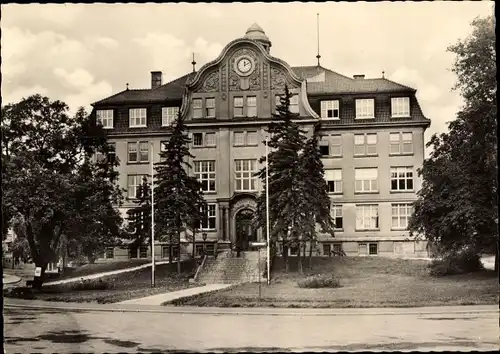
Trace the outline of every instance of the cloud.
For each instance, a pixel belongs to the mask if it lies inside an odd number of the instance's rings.
[[[67,72],[65,69],[59,68],[54,69],[54,74],[59,77],[65,80],[66,83],[74,87],[79,88],[84,88],[92,84],[94,79],[92,75],[85,70],[81,69],[77,69],[72,72]]]
[[[26,98],[32,95],[37,94],[45,95],[48,93],[48,89],[39,85],[36,85],[28,87],[21,86],[12,91],[2,89],[2,98],[4,102],[8,103],[12,103],[17,102],[24,98]]]
[[[154,70],[159,70],[165,72],[166,81],[172,80],[182,75],[186,74],[187,70],[190,66],[192,59],[192,54],[194,53],[198,68],[209,61],[215,59],[220,53],[223,47],[218,43],[211,43],[202,37],[196,38],[192,44],[187,43],[183,40],[169,33],[163,33],[151,32],[142,37],[133,38],[132,42],[139,44],[144,49],[148,51],[148,54],[152,59]]]

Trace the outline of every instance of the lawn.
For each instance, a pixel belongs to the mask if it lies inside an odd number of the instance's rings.
[[[178,275],[176,269],[176,264],[165,264],[156,266],[155,277],[156,281],[155,288],[151,288],[151,268],[144,268],[139,270],[107,276],[100,279],[108,288],[101,290],[77,290],[78,282],[56,285],[44,285],[40,291],[25,288],[26,295],[16,296],[16,297],[50,301],[100,303],[112,303],[183,289],[198,285],[189,283],[188,279],[193,271],[193,262],[183,262],[184,272]],[[100,285],[98,280],[91,280],[88,284]],[[4,296],[9,297],[14,297],[4,290]]]
[[[270,287],[262,283],[262,294],[259,301],[259,287],[257,283],[250,283],[236,286],[214,293],[204,294],[174,301],[163,305],[234,307],[303,307],[322,308],[373,307],[409,307],[447,305],[498,304],[498,278],[494,271],[484,271],[467,274],[435,278],[428,274],[428,260],[408,260],[377,257],[335,257],[333,258],[314,258],[312,270],[305,269],[305,275],[300,275],[294,271],[287,273],[280,270],[274,270]],[[341,288],[302,289],[297,286],[297,281],[313,274],[332,274],[340,280]],[[281,269],[282,264],[275,264],[275,269]]]
[[[145,264],[151,263],[151,260],[143,259],[132,259],[134,260],[117,261],[111,262],[90,264],[86,264],[77,268],[66,268],[61,276],[57,277],[57,280],[76,277],[117,270],[136,267]]]

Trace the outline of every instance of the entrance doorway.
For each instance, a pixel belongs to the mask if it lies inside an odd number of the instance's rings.
[[[241,250],[244,251],[248,250],[250,242],[257,242],[257,230],[253,227],[252,222],[254,216],[254,212],[249,209],[243,209],[237,213],[235,218],[236,228],[236,245],[241,247]]]

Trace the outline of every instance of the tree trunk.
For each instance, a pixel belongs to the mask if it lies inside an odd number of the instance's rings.
[[[310,246],[309,252],[308,267],[310,270],[312,267],[312,252],[314,240],[313,242],[312,238],[309,244]]]
[[[181,222],[179,212],[177,215],[177,247],[177,270],[178,274],[181,274],[181,260],[180,256],[181,252]]]
[[[499,269],[499,247],[498,242],[495,251],[495,262],[494,269],[495,273],[498,273]]]
[[[192,251],[192,258],[195,259],[196,253],[195,254],[196,242],[196,228],[194,228],[193,230],[193,234]]]
[[[169,238],[169,264],[173,263],[172,262],[172,248],[173,244],[172,240],[172,236],[170,233]]]
[[[302,249],[301,245],[302,246],[299,242],[298,248],[298,252],[297,257],[298,255],[298,272],[299,274],[303,274],[302,256],[301,247]]]
[[[285,266],[285,273],[288,273],[289,268],[288,259],[288,246],[283,243],[283,255]]]

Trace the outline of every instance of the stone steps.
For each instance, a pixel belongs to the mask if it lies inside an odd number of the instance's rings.
[[[241,257],[231,257],[229,252],[224,252],[216,259],[207,259],[199,277],[199,282],[207,284],[227,284],[251,282],[256,282],[259,280],[258,255],[259,254],[255,251],[241,253]],[[261,272],[263,272],[265,267],[265,255],[261,255]],[[263,281],[263,277],[261,275],[261,281]]]

